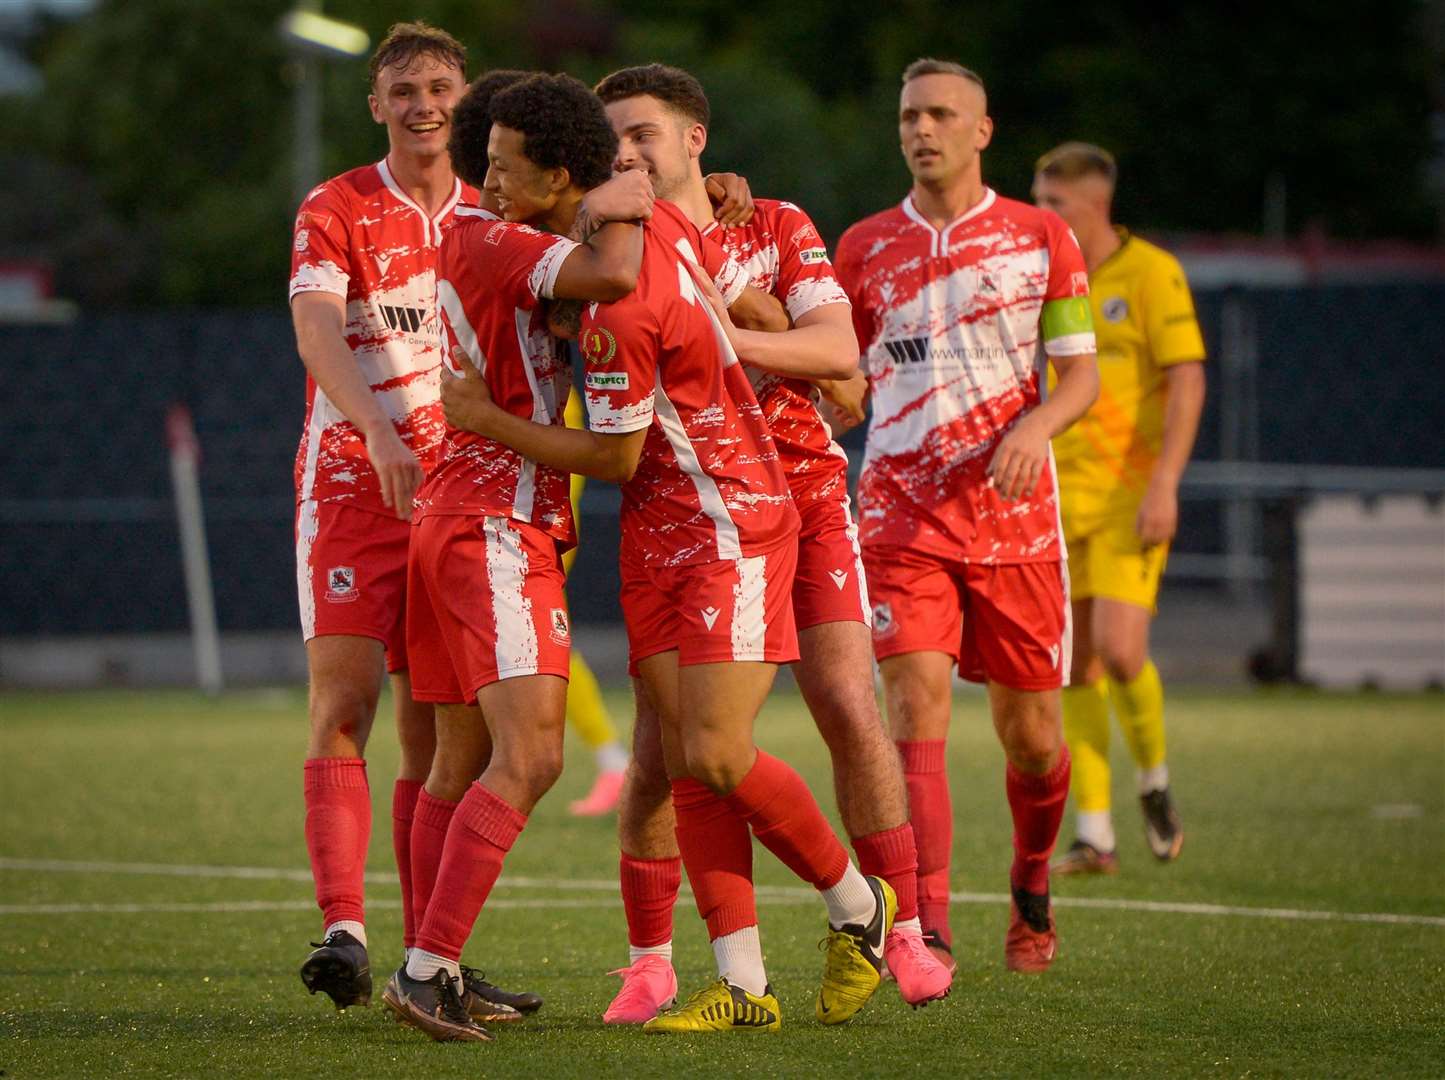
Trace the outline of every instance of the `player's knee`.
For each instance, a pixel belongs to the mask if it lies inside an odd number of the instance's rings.
[[[378,695],[367,688],[343,684],[332,684],[312,687],[309,709],[313,739],[334,739],[340,737],[364,744],[371,727],[377,703]]]
[[[1098,655],[1100,672],[1116,682],[1132,682],[1143,668],[1146,661],[1145,650],[1132,642],[1108,641],[1103,643]]]
[[[735,789],[745,777],[749,767],[748,754],[739,753],[737,748],[732,747],[718,739],[698,738],[687,742],[684,748],[685,760],[688,774],[718,794],[726,794]]]
[[[1062,731],[1051,725],[1020,725],[1011,727],[1003,733],[1002,741],[1006,757],[1020,771],[1035,775],[1047,772],[1057,764],[1063,745]]]

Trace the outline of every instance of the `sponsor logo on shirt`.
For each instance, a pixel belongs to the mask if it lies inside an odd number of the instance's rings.
[[[381,311],[384,319],[390,329],[406,332],[416,332],[426,320],[424,309],[418,308],[381,305]]]
[[[296,232],[294,243],[294,248],[298,253],[306,250],[309,243],[309,229],[303,228]]]
[[[554,608],[550,612],[550,635],[555,644],[566,645],[570,643],[570,628],[567,614],[564,609]]]
[[[612,333],[604,327],[591,327],[582,332],[579,342],[579,347],[586,364],[603,365],[611,361],[616,353],[616,340]]]
[[[331,567],[327,572],[327,590],[324,597],[329,601],[335,603],[355,602],[359,594],[355,582],[355,568],[348,566]]]
[[[1129,311],[1127,302],[1121,297],[1112,297],[1102,302],[1101,311],[1106,321],[1113,323],[1121,323],[1127,318]]]
[[[625,372],[590,372],[585,372],[585,384],[588,389],[599,390],[626,390],[629,386],[629,375]]]
[[[902,366],[925,363],[931,360],[982,362],[1008,360],[1008,350],[1001,345],[990,345],[955,347],[935,346],[930,338],[923,337],[888,340],[882,343],[895,364]]]
[[[815,247],[802,250],[799,254],[801,262],[805,265],[812,265],[825,263],[829,263],[829,258],[828,253],[825,247]]]
[[[793,235],[790,242],[793,246],[814,245],[821,245],[822,241],[815,227],[810,224],[800,227]]]

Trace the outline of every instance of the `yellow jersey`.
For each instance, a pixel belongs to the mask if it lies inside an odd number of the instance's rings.
[[[1090,274],[1090,301],[1094,318],[1100,385],[1099,397],[1082,419],[1052,441],[1066,514],[1074,493],[1120,505],[1136,503],[1143,495],[1161,448],[1166,394],[1164,368],[1178,363],[1203,361],[1205,352],[1190,290],[1177,258],[1119,227],[1121,246]]]

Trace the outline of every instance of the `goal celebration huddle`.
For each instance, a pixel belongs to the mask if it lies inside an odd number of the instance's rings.
[[[948,906],[953,817],[945,762],[955,674],[983,685],[1004,758],[1013,852],[1002,957],[1013,972],[1043,973],[1060,952],[1048,881],[1077,756],[1078,837],[1054,872],[1117,872],[1106,763],[1111,701],[1139,765],[1141,805],[1154,856],[1174,859],[1184,838],[1164,762],[1162,687],[1147,653],[1148,630],[1202,398],[1203,348],[1178,264],[1108,221],[1114,162],[1099,148],[1067,143],[1040,162],[1033,206],[987,188],[981,162],[994,132],[982,79],[954,61],[919,59],[903,71],[897,130],[913,185],[900,202],[849,227],[832,254],[805,209],[705,163],[712,104],[693,75],[659,63],[614,71],[592,88],[567,75],[494,70],[469,83],[464,48],[441,29],[397,24],[372,56],[370,111],[389,136],[387,157],[316,186],[296,215],[290,293],[298,350],[308,372],[307,419],[296,462],[297,583],[310,675],[305,834],[324,929],[300,976],[339,1008],[370,1003],[375,953],[401,963],[374,975],[395,1018],[437,1040],[485,1041],[544,1005],[521,970],[480,975],[487,942],[469,939],[510,852],[560,773],[570,694],[597,692],[573,650],[563,555],[577,545],[574,477],[621,486],[620,594],[636,706],[631,757],[616,794],[626,962],[603,1020],[657,1034],[777,1029],[784,1020],[766,967],[753,879],[754,840],[816,892],[824,942],[813,1021],[844,1024],[881,991],[919,1007],[948,996],[955,976]],[[365,754],[385,670],[391,678],[401,752],[391,811],[405,940],[368,941],[363,876],[373,817]],[[754,743],[754,726],[781,664],[791,668],[832,762],[840,836],[798,772]],[[671,946],[684,874],[712,945],[718,978],[702,987],[677,985]],[[839,435],[870,415],[855,511]],[[1088,558],[1071,591],[1065,536]],[[1050,442],[1070,431],[1063,489]],[[565,422],[569,399],[584,405],[585,426]]]

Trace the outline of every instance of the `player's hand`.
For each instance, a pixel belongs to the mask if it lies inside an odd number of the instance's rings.
[[[417,458],[401,438],[388,418],[374,428],[364,433],[368,458],[379,479],[384,504],[403,520],[410,520],[414,495],[425,477]]]
[[[1178,513],[1177,488],[1166,483],[1151,481],[1145,492],[1136,521],[1136,532],[1145,548],[1170,542],[1173,538],[1177,529]]]
[[[1002,498],[1012,501],[1032,493],[1048,459],[1049,451],[1049,435],[1045,426],[1037,421],[1034,414],[1027,414],[1000,440],[987,471],[989,481]]]
[[[749,185],[745,177],[732,173],[711,173],[704,178],[707,193],[715,208],[714,218],[724,227],[729,227],[745,225],[751,220],[755,208]]]
[[[440,386],[440,399],[447,422],[457,428],[486,436],[491,434],[487,422],[491,412],[497,408],[485,380],[475,366],[459,350],[454,352],[453,361],[460,373],[456,374],[449,368],[444,368]]]
[[[823,396],[826,408],[824,417],[835,435],[840,434],[861,424],[866,418],[865,404],[869,388],[866,376],[859,370],[851,378],[840,380],[817,380],[816,384]]]
[[[606,222],[648,220],[652,215],[655,196],[649,176],[644,170],[638,169],[616,174],[604,183],[590,191],[583,197],[580,216],[598,225]]]

